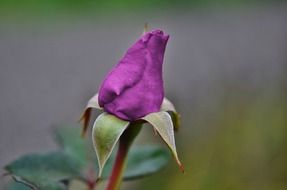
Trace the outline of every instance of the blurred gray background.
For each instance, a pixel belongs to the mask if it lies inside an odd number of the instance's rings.
[[[170,35],[165,58],[164,73],[166,96],[174,101],[182,117],[182,126],[176,137],[180,155],[186,168],[186,175],[181,175],[173,162],[161,173],[141,181],[138,188],[158,189],[164,175],[171,182],[162,189],[231,189],[283,189],[287,188],[286,144],[286,116],[287,16],[287,4],[272,3],[248,6],[214,7],[201,7],[194,9],[163,9],[159,11],[125,12],[116,12],[112,14],[92,16],[50,16],[19,18],[15,19],[9,15],[1,20],[0,33],[0,168],[22,155],[33,152],[43,152],[54,150],[56,146],[51,137],[51,126],[62,124],[75,125],[88,99],[96,92],[105,75],[117,62],[131,44],[141,35],[144,23],[148,21],[150,29],[160,28]]]

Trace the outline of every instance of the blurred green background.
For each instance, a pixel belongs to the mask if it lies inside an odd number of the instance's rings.
[[[171,161],[168,167],[156,175],[130,183],[126,183],[123,189],[208,190],[250,190],[258,189],[265,190],[282,190],[287,188],[287,58],[287,4],[282,0],[190,0],[140,0],[136,1],[102,0],[0,0],[0,124],[1,128],[0,139],[0,168],[22,154],[54,150],[56,146],[49,134],[53,125],[60,123],[69,123],[73,126],[89,98],[96,92],[105,75],[118,60],[129,46],[141,35],[144,23],[148,22],[151,29],[160,28],[171,35],[167,49],[164,70],[166,96],[174,102],[182,118],[182,125],[176,136],[178,151],[186,170],[185,174],[181,174],[175,163]],[[140,135],[139,143],[160,142],[148,128]],[[10,179],[2,178],[0,188],[4,187]]]
[[[117,0],[111,0],[107,1],[103,0],[41,0],[43,1],[35,0],[1,0],[1,8],[7,10],[5,11],[10,11],[14,9],[22,10],[27,9],[23,11],[39,9],[53,11],[57,11],[57,9],[67,10],[68,11],[75,10],[80,11],[86,9],[102,11],[106,11],[110,12],[114,9],[118,9],[127,10],[132,8],[137,10],[150,9],[159,9],[166,8],[170,9],[177,8],[187,8],[199,6],[210,6],[217,5],[221,6],[230,5],[234,5],[258,3],[264,3],[273,2],[270,0],[265,0],[261,1],[257,0],[211,0],[176,0],[178,1],[170,0],[133,0],[123,0],[125,1]]]

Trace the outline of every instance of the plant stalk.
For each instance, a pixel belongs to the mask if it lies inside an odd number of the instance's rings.
[[[108,184],[106,190],[118,190],[120,187],[126,163],[128,152],[131,145],[135,138],[139,132],[143,124],[139,123],[132,123],[126,130],[120,138],[119,142],[119,146],[115,162],[113,167],[111,176],[110,176]]]
[[[96,186],[96,182],[94,181],[92,181],[88,183],[88,190],[94,190],[95,186]]]

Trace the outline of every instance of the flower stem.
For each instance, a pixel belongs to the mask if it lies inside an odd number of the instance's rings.
[[[92,181],[88,183],[88,190],[94,190],[96,183],[95,181]]]
[[[142,125],[137,123],[132,123],[126,130],[120,138],[118,151],[117,153],[115,162],[113,167],[111,176],[110,176],[108,184],[106,190],[118,190],[120,186],[125,167],[126,162],[129,149],[133,141],[139,132],[141,128]]]
[[[97,180],[95,180],[95,174],[93,169],[91,165],[90,166],[88,172],[88,176],[87,176],[88,178],[86,182],[87,188],[87,190],[94,190],[96,186],[97,182]]]
[[[110,177],[109,182],[107,188],[107,190],[115,190],[119,189],[120,184],[122,179],[122,175],[125,165],[126,158],[128,151],[128,147],[124,146],[126,145],[120,142],[119,148],[115,162],[113,169],[112,174]]]

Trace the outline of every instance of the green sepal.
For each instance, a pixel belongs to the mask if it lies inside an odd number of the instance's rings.
[[[160,111],[164,111],[168,113],[170,115],[173,122],[174,129],[177,131],[179,129],[180,125],[180,116],[176,110],[175,107],[172,102],[165,97],[164,97],[160,110]]]
[[[89,100],[83,113],[81,116],[79,121],[83,121],[82,137],[83,135],[84,137],[87,131],[91,115],[91,112],[93,108],[96,109],[102,110],[102,109],[99,104],[98,101],[98,93],[96,94]]]
[[[174,129],[173,122],[170,115],[166,112],[153,112],[155,113],[151,113],[142,118],[142,119],[146,121],[153,126],[153,127],[159,134],[163,140],[168,146],[172,153],[175,159],[181,170],[182,171],[184,171],[183,166],[180,161],[178,157],[176,149],[174,133]]]
[[[99,116],[98,117],[94,123],[92,131],[92,136],[94,148],[96,152],[98,161],[99,168],[98,177],[100,178],[104,167],[114,148],[120,137],[127,128],[128,127],[130,123],[127,121],[122,120],[113,115],[104,112]]]

